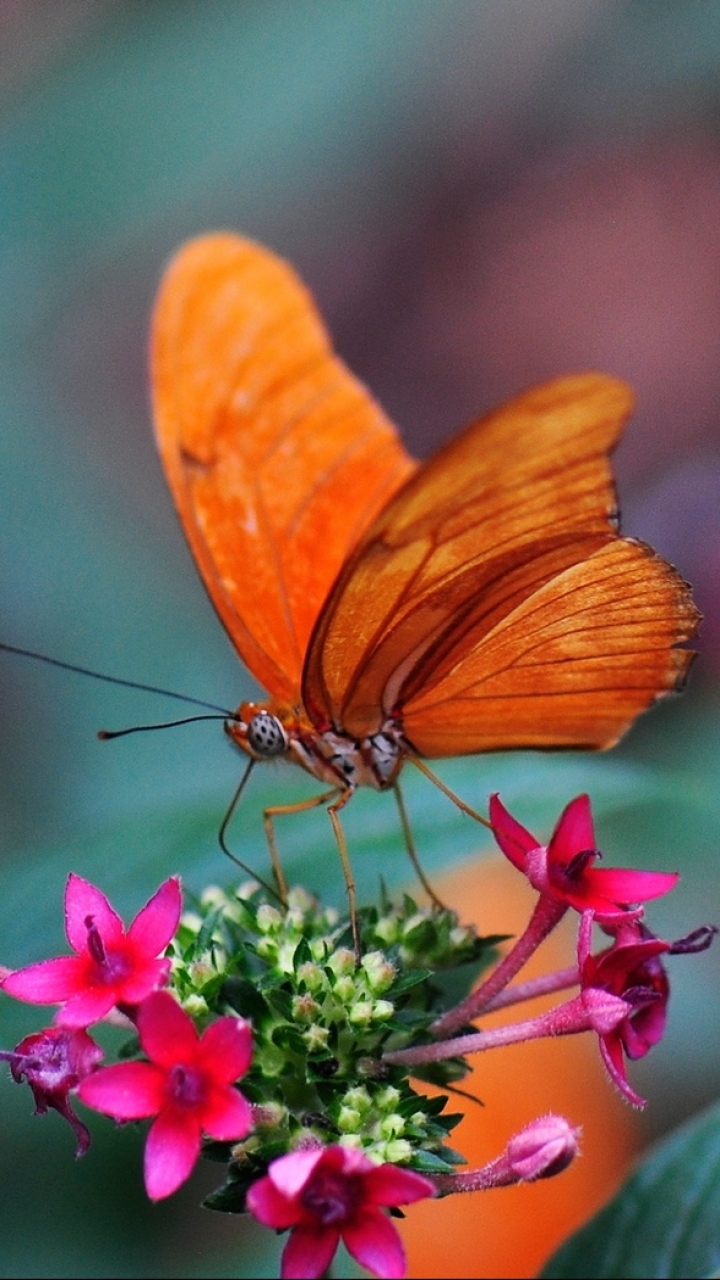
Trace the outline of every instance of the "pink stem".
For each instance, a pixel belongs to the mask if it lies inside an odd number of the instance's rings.
[[[483,1012],[507,985],[557,924],[567,910],[567,905],[546,894],[541,894],[525,931],[488,978],[457,1006],[444,1014],[431,1025],[432,1034],[439,1039],[449,1036]]]

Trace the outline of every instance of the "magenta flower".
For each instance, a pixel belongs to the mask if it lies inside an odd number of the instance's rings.
[[[613,1026],[598,1031],[602,1058],[612,1081],[628,1100],[638,1106],[644,1106],[644,1100],[630,1087],[625,1066],[625,1057],[635,1060],[645,1056],[661,1039],[665,1029],[669,982],[660,956],[673,950],[670,943],[655,937],[643,926],[633,921],[619,929],[612,946],[595,955],[590,954],[592,919],[590,912],[583,918],[579,934],[578,955],[581,984],[581,999],[586,1003],[596,999],[600,991],[626,1002],[627,1010],[625,1017]]]
[[[313,1280],[327,1271],[341,1238],[353,1258],[377,1277],[404,1277],[406,1264],[401,1238],[383,1208],[407,1204],[435,1194],[433,1184],[422,1176],[391,1164],[375,1165],[359,1150],[337,1146],[295,1151],[272,1162],[267,1175],[253,1184],[247,1195],[247,1207],[261,1223],[278,1230],[292,1229],[283,1253],[281,1275],[284,1280]]]
[[[23,1038],[13,1051],[0,1051],[0,1058],[9,1062],[13,1078],[18,1083],[26,1080],[32,1091],[36,1106],[36,1114],[44,1114],[50,1109],[54,1109],[67,1120],[75,1133],[77,1141],[76,1156],[82,1156],[91,1144],[89,1131],[76,1115],[70,1104],[69,1095],[85,1077],[96,1070],[103,1057],[103,1050],[95,1043],[84,1029],[73,1030],[51,1027]]]
[[[61,1002],[63,1006],[54,1017],[56,1024],[68,1027],[85,1027],[105,1017],[114,1006],[135,1008],[153,990],[166,982],[171,961],[160,957],[176,931],[182,906],[180,884],[177,878],[169,878],[136,916],[126,932],[120,918],[100,890],[72,872],[67,881],[65,897],[66,936],[76,955],[43,961],[12,972],[1,981],[2,990],[19,999],[40,1004]]]
[[[572,800],[562,812],[548,845],[543,847],[504,807],[496,794],[490,798],[490,817],[495,837],[501,850],[517,869],[524,873],[535,889],[566,907],[572,907],[580,912],[592,910],[599,920],[632,916],[630,904],[643,902],[669,892],[678,880],[678,874],[626,869],[600,869],[593,865],[600,854],[596,846],[589,796],[581,795]]]
[[[248,1023],[231,1015],[217,1020],[200,1037],[190,1017],[167,991],[150,993],[137,1010],[137,1025],[140,1042],[149,1062],[129,1062],[103,1068],[82,1082],[77,1094],[85,1104],[120,1121],[144,1119],[156,1116],[146,1142],[144,1164],[145,1184],[149,1197],[156,1201],[173,1193],[189,1176],[199,1154],[203,1132],[219,1141],[236,1141],[246,1136],[251,1127],[251,1106],[232,1084],[247,1072],[252,1056],[252,1038]]]

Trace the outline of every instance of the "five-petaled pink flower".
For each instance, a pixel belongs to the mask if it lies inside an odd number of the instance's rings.
[[[62,1002],[63,1006],[54,1017],[56,1024],[67,1027],[85,1027],[103,1018],[116,1006],[132,1009],[154,990],[167,982],[171,961],[160,957],[176,931],[182,907],[180,883],[176,877],[168,879],[136,916],[126,932],[121,920],[102,891],[72,872],[67,881],[65,897],[66,936],[77,955],[43,961],[12,972],[1,981],[2,989],[16,998],[38,1004]]]
[[[26,1080],[32,1091],[36,1106],[36,1114],[42,1115],[52,1108],[66,1119],[75,1133],[77,1141],[76,1156],[81,1156],[87,1151],[90,1141],[89,1131],[74,1112],[69,1100],[70,1091],[76,1090],[81,1080],[97,1069],[103,1057],[103,1051],[92,1039],[84,1029],[70,1029],[51,1027],[29,1035],[22,1040],[13,1051],[0,1051],[0,1058],[9,1062],[13,1078],[18,1083]]]
[[[578,955],[582,1001],[592,1000],[600,991],[616,997],[627,1005],[627,1014],[613,1026],[599,1032],[601,1054],[610,1078],[626,1098],[636,1106],[645,1106],[644,1100],[630,1087],[625,1066],[625,1057],[635,1060],[645,1056],[661,1039],[665,1029],[669,984],[665,969],[660,957],[672,950],[672,944],[654,936],[642,925],[632,920],[619,929],[612,946],[595,955],[590,954],[592,916],[589,912],[582,918],[578,941]]]
[[[536,890],[566,907],[572,907],[581,912],[591,909],[600,921],[635,915],[630,904],[643,902],[669,892],[679,879],[677,874],[617,868],[601,869],[592,865],[600,855],[596,846],[589,796],[581,795],[572,800],[563,811],[547,846],[542,846],[505,808],[496,794],[490,798],[489,812],[494,834],[499,847],[516,868],[525,874]]]
[[[188,1178],[200,1152],[202,1133],[220,1141],[236,1141],[246,1136],[251,1127],[251,1105],[232,1085],[248,1071],[252,1054],[252,1038],[248,1023],[230,1015],[213,1022],[200,1037],[192,1020],[168,992],[160,991],[150,994],[137,1009],[137,1026],[140,1043],[150,1061],[122,1063],[103,1068],[82,1082],[77,1095],[87,1105],[120,1121],[157,1117],[151,1127],[145,1148],[144,1169],[146,1190],[153,1201],[169,1196]]]
[[[260,1222],[276,1230],[293,1229],[282,1256],[282,1280],[314,1280],[327,1270],[341,1238],[351,1255],[373,1275],[391,1279],[405,1275],[405,1255],[398,1231],[382,1209],[410,1203],[434,1194],[433,1183],[420,1175],[391,1164],[376,1165],[359,1150],[337,1146],[296,1151],[276,1159],[269,1167],[268,1174],[251,1186],[246,1200],[249,1209]]]

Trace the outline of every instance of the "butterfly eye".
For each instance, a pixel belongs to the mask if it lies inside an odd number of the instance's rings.
[[[279,719],[267,711],[263,710],[253,715],[247,727],[247,741],[252,750],[265,759],[280,755],[286,751],[288,742],[286,733]]]

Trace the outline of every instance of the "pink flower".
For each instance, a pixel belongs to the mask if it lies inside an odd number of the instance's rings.
[[[69,875],[65,895],[65,921],[67,938],[76,955],[43,961],[12,972],[2,980],[2,990],[19,999],[38,1004],[62,1002],[64,1007],[54,1016],[56,1024],[68,1027],[85,1027],[105,1017],[114,1006],[136,1006],[157,987],[166,983],[171,961],[159,957],[173,937],[179,921],[182,903],[179,879],[173,877],[167,880],[136,916],[126,932],[121,920],[99,889],[75,874]]]
[[[96,1070],[103,1057],[103,1051],[83,1029],[67,1030],[55,1026],[27,1036],[10,1052],[0,1051],[0,1059],[8,1060],[14,1081],[20,1083],[25,1079],[31,1088],[36,1106],[36,1114],[45,1114],[50,1107],[64,1117],[72,1127],[77,1139],[76,1156],[82,1156],[89,1148],[90,1136],[88,1129],[77,1117],[70,1104],[68,1093],[76,1089],[81,1080]]]
[[[632,922],[619,929],[612,946],[595,955],[589,954],[592,923],[591,912],[582,920],[579,936],[578,955],[581,984],[581,999],[589,1006],[602,993],[622,1000],[628,1010],[622,1019],[604,1029],[597,1027],[602,1058],[612,1081],[628,1100],[638,1106],[644,1106],[644,1100],[630,1087],[625,1066],[625,1057],[635,1060],[645,1056],[661,1039],[665,1029],[669,982],[660,956],[673,950],[670,943],[655,937],[643,926]]]
[[[643,902],[669,892],[678,880],[678,874],[626,869],[598,869],[593,864],[600,854],[596,846],[589,796],[581,795],[572,800],[562,812],[548,845],[543,847],[504,807],[496,794],[490,798],[490,817],[495,837],[500,848],[517,869],[524,873],[535,889],[567,907],[572,907],[581,912],[591,909],[600,920],[639,914],[631,911],[629,904]]]
[[[250,1187],[246,1205],[258,1220],[275,1230],[292,1229],[283,1253],[281,1274],[284,1280],[313,1280],[327,1271],[341,1237],[351,1255],[375,1276],[393,1278],[405,1275],[405,1255],[398,1232],[382,1208],[407,1204],[434,1194],[433,1184],[424,1177],[391,1164],[375,1165],[358,1150],[336,1146],[291,1152],[271,1163],[267,1175]]]
[[[188,1178],[200,1152],[202,1133],[220,1141],[236,1141],[246,1136],[251,1127],[251,1110],[247,1101],[232,1085],[247,1072],[252,1056],[252,1036],[247,1022],[232,1016],[219,1018],[200,1037],[191,1019],[168,992],[158,991],[149,995],[138,1008],[137,1025],[140,1043],[150,1061],[124,1063],[103,1068],[82,1082],[77,1094],[87,1106],[123,1121],[157,1117],[150,1130],[145,1149],[144,1171],[147,1193],[154,1201],[170,1195]]]

